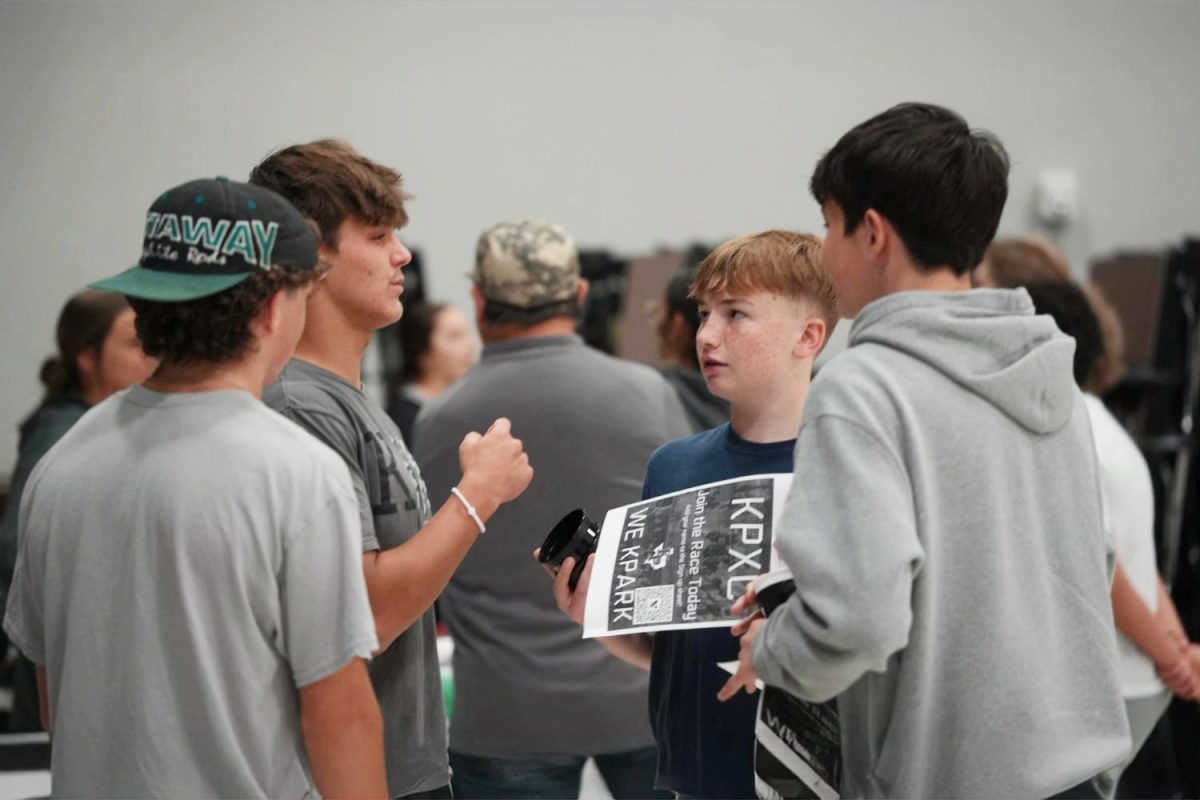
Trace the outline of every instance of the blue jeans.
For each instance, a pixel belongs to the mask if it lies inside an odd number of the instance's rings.
[[[582,772],[587,756],[551,756],[520,758],[497,758],[469,755],[451,750],[449,754],[453,793],[456,800],[539,798],[548,800],[579,797]],[[595,755],[596,764],[615,800],[644,800],[648,798],[670,798],[670,794],[653,790],[657,755],[654,747],[625,752]]]

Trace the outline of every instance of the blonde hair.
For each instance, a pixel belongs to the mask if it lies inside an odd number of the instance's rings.
[[[771,292],[810,304],[826,324],[827,335],[831,333],[838,320],[837,304],[830,276],[821,257],[821,240],[814,235],[774,229],[728,240],[715,249],[698,267],[691,283],[690,296],[698,299],[705,295],[759,291]]]

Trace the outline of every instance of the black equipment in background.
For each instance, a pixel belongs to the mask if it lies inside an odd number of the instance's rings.
[[[619,258],[605,250],[581,250],[579,254],[581,276],[589,282],[589,289],[577,331],[588,345],[608,354],[613,354],[617,351],[613,327],[622,309],[626,286],[625,271],[629,260]]]
[[[400,339],[400,325],[396,324],[375,331],[375,342],[379,354],[378,373],[373,375],[363,374],[364,384],[378,381],[377,386],[382,387],[384,396],[383,408],[392,408],[401,388],[400,377],[403,367],[403,360]],[[412,257],[409,263],[403,269],[405,284],[402,299],[405,308],[426,303],[425,281],[422,256],[420,250],[409,247]]]
[[[1191,239],[1163,254],[1122,254],[1094,262],[1092,276],[1121,318],[1126,333],[1128,374],[1104,397],[1133,435],[1150,465],[1156,496],[1156,540],[1159,569],[1170,591],[1191,641],[1200,640],[1200,464],[1196,459],[1200,404],[1200,240]],[[1186,797],[1200,797],[1200,763],[1193,754],[1200,752],[1200,711],[1194,703],[1175,702],[1122,780],[1121,797],[1130,789],[1130,796],[1168,796],[1177,792]],[[1168,786],[1171,768],[1177,769],[1178,786]]]

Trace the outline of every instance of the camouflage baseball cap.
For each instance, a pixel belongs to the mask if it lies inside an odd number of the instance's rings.
[[[515,223],[499,223],[482,232],[477,244],[475,268],[471,277],[487,300],[526,310],[536,310],[575,298],[580,272],[578,254],[573,240],[560,226],[540,221],[524,221]]]

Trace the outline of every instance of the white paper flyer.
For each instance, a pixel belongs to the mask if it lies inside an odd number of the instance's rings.
[[[583,637],[603,636],[695,628],[731,626],[736,620],[729,615],[729,608],[756,577],[781,565],[773,545],[774,534],[792,478],[791,473],[750,476],[695,487],[610,510],[603,521],[587,597]]]
[[[836,700],[818,704],[805,702],[775,687],[767,687],[761,692],[755,734],[755,782],[757,795],[764,800],[837,800],[840,796],[838,789],[841,779],[841,745]]]

